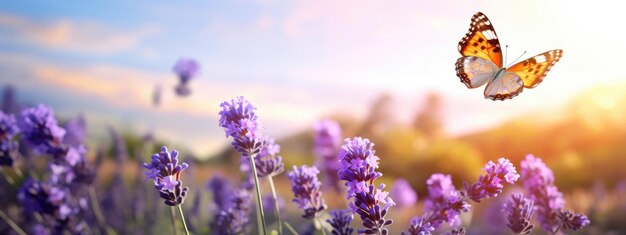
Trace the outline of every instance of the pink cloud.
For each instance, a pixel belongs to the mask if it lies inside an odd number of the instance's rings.
[[[30,43],[38,46],[74,52],[91,54],[104,55],[112,54],[134,48],[145,38],[158,32],[157,28],[150,26],[144,27],[129,31],[123,31],[93,22],[76,22],[68,20],[58,20],[50,22],[36,20],[13,14],[4,13],[0,13],[0,29],[4,29],[10,31],[12,36],[1,40],[11,40]]]

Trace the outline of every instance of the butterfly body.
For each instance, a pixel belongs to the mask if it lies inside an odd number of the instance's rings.
[[[502,59],[501,48],[496,34],[492,24],[484,14],[478,12],[472,18],[469,31],[466,35],[459,43],[459,51],[463,56],[459,58],[455,64],[457,75],[468,88],[475,88],[480,87],[486,84],[484,95],[486,99],[499,100],[510,99],[516,96],[522,92],[523,88],[532,88],[538,85],[543,79],[552,66],[562,57],[562,50],[553,50],[537,55],[507,68],[502,63]]]

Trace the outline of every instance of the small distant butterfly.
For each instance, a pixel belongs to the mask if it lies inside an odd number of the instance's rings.
[[[535,88],[544,78],[550,69],[562,56],[562,50],[553,50],[542,53],[515,64],[507,68],[503,66],[501,49],[497,35],[492,24],[483,13],[479,12],[472,17],[469,31],[459,43],[459,52],[463,55],[455,63],[457,75],[468,88],[476,88],[487,84],[484,93],[485,98],[493,100],[501,100],[510,99],[516,96],[522,92],[523,88]]]

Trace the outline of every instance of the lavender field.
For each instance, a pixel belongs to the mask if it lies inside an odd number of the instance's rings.
[[[607,10],[601,14],[586,7],[537,2],[511,3],[401,2],[396,5],[359,1],[284,1],[265,0],[221,2],[133,2],[117,1],[79,5],[67,2],[0,2],[0,234],[282,234],[408,234],[626,234],[626,141],[626,74],[619,63],[589,58],[617,59],[626,50],[614,29],[596,26],[612,18],[626,20],[619,10]],[[479,11],[488,14],[507,50],[509,62],[526,50],[531,54],[560,47],[564,56],[540,85],[504,102],[485,99],[482,89],[467,89],[455,74],[459,40],[465,35],[472,15]],[[590,44],[599,35],[612,36],[601,43]]]

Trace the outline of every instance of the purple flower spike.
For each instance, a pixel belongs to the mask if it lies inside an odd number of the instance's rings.
[[[0,111],[0,166],[4,165],[7,166],[12,166],[15,159],[16,159],[18,152],[18,142],[14,139],[15,135],[18,134],[19,130],[16,123],[15,117],[12,115],[8,115]]]
[[[465,235],[466,233],[466,232],[465,228],[461,227],[462,228],[456,228],[452,230],[445,233],[445,235]]]
[[[180,58],[176,63],[173,68],[174,73],[180,78],[181,82],[181,83],[185,84],[191,79],[197,75],[200,69],[200,67],[198,63],[194,60],[189,58]]]
[[[338,157],[340,162],[339,171],[339,179],[346,181],[345,185],[349,187],[347,199],[353,197],[356,192],[368,191],[366,183],[374,180],[382,176],[382,173],[377,172],[379,157],[375,155],[375,151],[373,149],[374,144],[367,139],[363,139],[360,137],[356,137],[352,139],[346,139],[344,144],[339,151]]]
[[[62,187],[46,182],[40,182],[29,178],[24,183],[20,189],[17,196],[19,201],[28,214],[36,213],[42,216],[44,220],[44,226],[52,230],[52,234],[62,234],[69,231],[72,234],[81,234],[81,227],[77,226],[77,217],[79,210],[78,206],[70,193],[68,188]]]
[[[62,141],[66,132],[63,128],[59,127],[53,113],[52,109],[42,104],[34,108],[27,108],[22,111],[22,116],[18,123],[19,126],[22,132],[22,138],[32,145],[37,152],[55,155],[64,152]]]
[[[483,169],[488,174],[479,176],[478,181],[471,185],[465,184],[466,193],[470,198],[476,202],[480,202],[481,200],[486,198],[495,197],[502,192],[503,186],[501,182],[506,182],[512,184],[514,184],[520,176],[513,165],[508,159],[500,158],[497,165],[491,161],[488,162]]]
[[[353,218],[353,215],[351,210],[335,210],[331,212],[331,218],[326,221],[333,227],[332,233],[330,234],[337,235],[350,235],[352,234],[354,230],[350,226],[350,224]]]
[[[399,207],[411,207],[415,205],[417,201],[417,194],[410,185],[405,179],[400,178],[396,180],[390,191],[390,195],[394,200]]]
[[[227,179],[219,175],[214,175],[207,184],[207,188],[213,193],[213,199],[216,210],[217,213],[222,210],[226,210],[229,206],[228,204],[232,191],[230,182],[227,181]]]
[[[521,176],[524,187],[530,199],[534,201],[536,211],[537,215],[537,219],[545,231],[555,234],[561,229],[566,229],[577,230],[591,223],[586,216],[582,214],[576,214],[568,210],[564,209],[565,202],[562,194],[554,184],[554,176],[551,170],[544,164],[542,160],[531,155],[527,155],[525,160],[521,161]]]
[[[388,234],[387,227],[394,222],[390,219],[383,218],[387,213],[389,208],[395,204],[391,197],[388,197],[389,192],[383,191],[384,183],[377,188],[374,183],[375,179],[381,177],[382,173],[376,171],[379,165],[379,157],[375,155],[373,148],[374,144],[367,139],[363,139],[359,136],[351,139],[346,139],[344,144],[339,152],[338,157],[340,159],[339,174],[339,178],[347,182],[344,184],[349,187],[347,199],[354,198],[354,201],[349,204],[353,212],[359,214],[365,228],[357,230],[359,234]]]
[[[338,161],[337,157],[339,149],[341,145],[342,131],[338,123],[332,120],[326,119],[328,120],[322,120],[314,124],[314,152],[318,159],[317,165],[319,166],[323,174],[324,186],[333,188],[336,191],[340,191],[341,187],[339,183],[338,172]]]
[[[338,123],[332,120],[326,119],[328,120],[322,120],[314,124],[314,130],[315,134],[314,139],[315,146],[314,147],[314,152],[319,156],[325,156],[323,157],[334,155],[336,156],[338,150],[341,145],[342,132],[341,128]]]
[[[279,174],[284,171],[284,164],[281,157],[276,155],[280,152],[280,146],[274,143],[274,139],[270,138],[265,138],[261,149],[259,153],[255,158],[255,164],[257,168],[257,177],[274,176]],[[247,161],[248,166],[250,161]]]
[[[224,128],[227,137],[230,136],[234,139],[232,143],[233,148],[245,156],[249,157],[260,152],[262,147],[262,140],[260,130],[261,126],[254,111],[256,108],[248,101],[243,97],[238,97],[228,102],[221,103],[222,110],[219,113],[220,117],[219,122],[220,127]]]
[[[186,163],[178,164],[178,152],[175,150],[169,153],[167,147],[163,146],[160,153],[153,154],[151,164],[144,163],[144,167],[148,170],[146,173],[147,179],[152,179],[159,194],[165,201],[165,204],[171,206],[176,206],[182,204],[188,192],[188,187],[182,187],[182,183],[180,179],[181,172],[189,166]]]
[[[403,232],[400,234],[405,235],[431,235],[431,234],[435,229],[432,225],[421,217],[414,217],[412,220],[407,232]]]
[[[433,174],[427,181],[427,187],[429,192],[428,196],[425,200],[425,209],[431,213],[428,221],[432,226],[437,227],[445,221],[452,225],[457,225],[460,221],[459,215],[463,212],[467,212],[471,206],[461,199],[461,196],[452,183],[451,175],[437,174]]]
[[[245,227],[248,223],[248,215],[250,211],[250,203],[251,198],[249,193],[245,190],[240,189],[234,192],[230,202],[230,207],[219,212],[214,220],[211,225],[212,229],[212,234],[222,235],[243,234],[245,231]]]
[[[195,60],[186,58],[180,58],[177,62],[173,68],[174,74],[175,72],[181,82],[177,85],[175,89],[176,93],[180,96],[185,96],[190,95],[191,91],[188,85],[189,80],[196,76],[200,68],[198,64]]]
[[[504,204],[503,211],[506,215],[507,219],[507,225],[513,233],[518,234],[530,234],[534,227],[531,223],[532,216],[534,212],[534,205],[533,201],[524,197],[523,194],[516,193],[511,196],[511,199]]]
[[[581,213],[575,213],[569,210],[561,210],[558,215],[560,220],[562,221],[562,228],[565,229],[574,230],[574,231],[582,228],[590,224],[590,220],[587,217],[587,216]]]
[[[84,143],[86,136],[86,125],[84,117],[82,115],[71,119],[66,122],[64,126],[67,132],[63,139],[64,143],[70,146],[78,147]]]
[[[293,166],[293,171],[289,171],[287,174],[291,182],[294,195],[293,202],[297,204],[300,209],[304,209],[304,213],[303,218],[312,219],[316,217],[318,213],[327,208],[320,189],[321,184],[317,177],[319,170],[315,167],[309,167],[304,165],[300,167]]]

